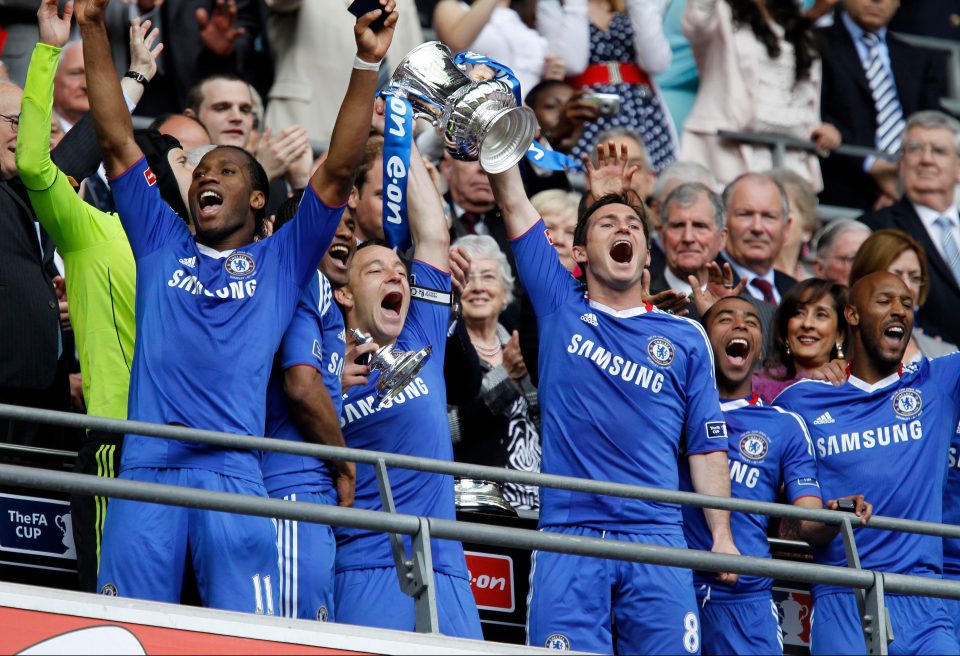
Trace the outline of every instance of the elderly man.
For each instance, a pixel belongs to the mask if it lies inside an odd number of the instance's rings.
[[[81,41],[74,41],[67,44],[63,49],[54,82],[54,109],[64,131],[67,131],[89,111],[89,102],[86,91],[86,81]]]
[[[826,225],[814,239],[816,254],[812,267],[815,276],[844,286],[848,285],[850,272],[853,261],[861,245],[871,234],[871,229],[858,221],[846,219],[837,219]]]
[[[918,318],[918,325],[927,332],[954,343],[960,343],[960,322],[956,321],[955,311],[960,305],[960,225],[953,191],[960,178],[960,122],[940,112],[925,111],[912,114],[907,122],[899,170],[904,196],[899,202],[885,209],[862,216],[860,220],[872,229],[897,228],[909,233],[921,243],[926,253],[930,272],[930,293]]]
[[[917,111],[937,108],[946,90],[934,53],[908,44],[898,37],[888,33],[887,26],[900,5],[900,0],[842,0],[842,7],[832,25],[819,30],[823,45],[823,78],[821,98],[822,119],[840,129],[843,143],[864,146],[895,154],[904,130],[904,118]],[[881,158],[834,154],[821,160],[825,188],[820,199],[822,203],[867,209],[876,203],[889,204],[899,198],[896,164]],[[942,6],[944,2],[929,2],[930,6]]]
[[[741,278],[748,278],[746,287],[752,296],[775,306],[779,304],[782,297],[797,281],[793,278],[773,268],[790,226],[789,202],[787,194],[782,186],[766,174],[746,173],[733,180],[723,191],[723,200],[727,215],[727,238],[723,258],[731,265],[734,275],[733,283],[737,284]]]
[[[662,274],[651,280],[651,291],[656,293],[668,289],[690,293],[692,289],[688,281],[688,276],[695,276],[704,284],[707,279],[707,264],[715,260],[723,247],[727,236],[724,210],[721,198],[705,185],[696,182],[682,184],[674,189],[667,197],[662,207],[660,234],[664,249],[666,264]]]

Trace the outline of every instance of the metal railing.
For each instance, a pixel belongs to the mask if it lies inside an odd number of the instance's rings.
[[[869,653],[885,654],[891,634],[883,594],[890,593],[960,599],[960,582],[860,569],[851,514],[592,480],[517,471],[379,452],[336,447],[27,408],[0,404],[0,418],[188,441],[233,449],[272,451],[374,465],[385,512],[295,502],[249,496],[0,464],[0,483],[22,487],[103,496],[364,529],[389,533],[401,588],[415,600],[417,631],[436,632],[438,627],[430,538],[435,538],[580,555],[709,571],[727,571],[792,581],[855,588]],[[848,568],[757,558],[591,538],[402,514],[394,510],[387,466],[473,478],[522,483],[567,490],[812,521],[839,526],[847,554]],[[911,532],[942,537],[960,537],[960,526],[876,516],[870,520],[870,528]],[[402,535],[411,536],[412,555],[405,554]]]

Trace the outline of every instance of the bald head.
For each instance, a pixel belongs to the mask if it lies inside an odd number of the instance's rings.
[[[852,365],[854,374],[869,383],[874,383],[894,373],[901,363],[910,340],[914,318],[914,300],[908,288],[898,276],[887,272],[875,272],[861,278],[851,288],[845,316],[852,332],[851,339],[854,351]]]
[[[85,70],[81,41],[72,41],[65,46],[61,52],[61,57],[54,81],[54,108],[58,115],[67,121],[71,125],[76,123],[89,109],[89,101],[87,96]]]
[[[181,114],[171,114],[156,127],[160,133],[173,136],[180,142],[185,152],[199,147],[212,145],[211,139],[206,129],[200,121],[195,118]]]

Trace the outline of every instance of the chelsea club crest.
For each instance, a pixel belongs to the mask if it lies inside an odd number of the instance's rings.
[[[569,651],[571,648],[571,644],[569,640],[565,635],[558,633],[554,633],[547,637],[544,646],[547,649],[561,651]]]
[[[916,415],[922,410],[922,399],[919,391],[912,388],[907,388],[899,391],[893,396],[893,407],[896,414],[902,418],[908,418]]]
[[[245,277],[253,273],[256,267],[254,260],[248,253],[240,252],[235,252],[227,257],[224,264],[225,271],[232,276],[239,277]]]
[[[663,337],[654,337],[649,341],[647,350],[649,358],[656,364],[662,366],[669,366],[673,361],[675,354],[675,348],[669,340]]]
[[[749,460],[758,461],[763,460],[767,454],[769,449],[767,437],[760,433],[752,432],[743,435],[739,442],[739,450],[742,455]]]

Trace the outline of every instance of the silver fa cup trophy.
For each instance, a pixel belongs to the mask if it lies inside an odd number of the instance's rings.
[[[372,371],[380,371],[376,384],[379,399],[381,403],[391,400],[413,381],[432,354],[432,348],[429,344],[419,351],[401,351],[395,350],[393,345],[385,345],[377,350],[372,356],[369,365]],[[350,332],[358,344],[365,344],[372,341],[371,336],[366,336],[359,330],[351,328]]]
[[[404,97],[411,103],[415,116],[430,121],[442,135],[446,149],[453,158],[464,161],[478,161],[487,173],[501,173],[516,164],[526,153],[534,136],[537,123],[533,110],[518,106],[510,83],[499,79],[474,81],[455,63],[450,49],[438,41],[424,43],[411,51],[395,69],[386,93]]]

